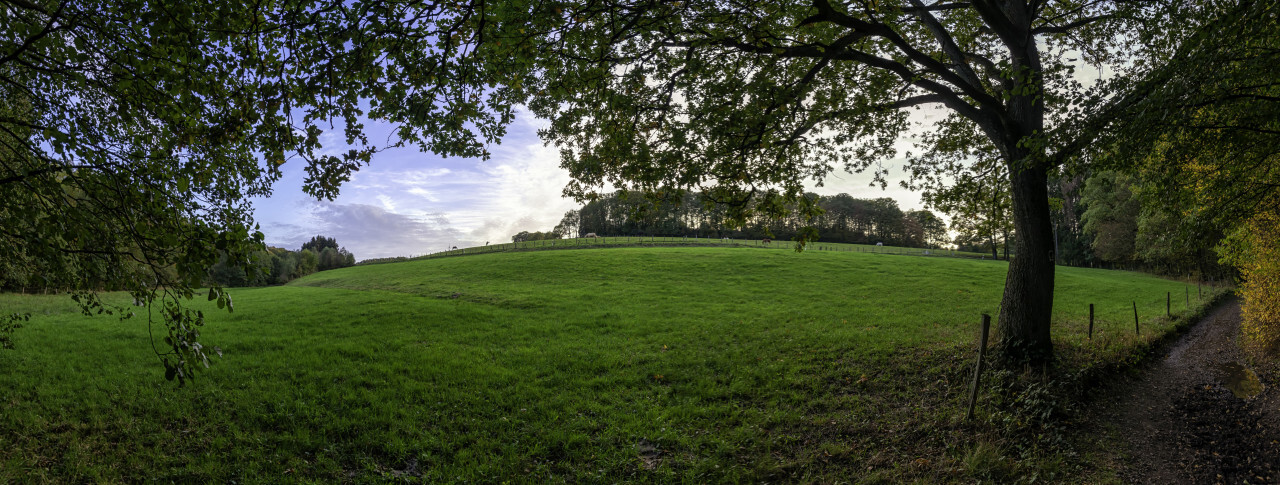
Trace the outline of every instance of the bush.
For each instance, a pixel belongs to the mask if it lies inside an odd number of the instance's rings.
[[[1238,291],[1243,300],[1243,315],[1242,334],[1246,345],[1258,351],[1267,352],[1280,350],[1280,214],[1262,213],[1255,216],[1231,235],[1220,250],[1224,261],[1236,266],[1242,276]]]

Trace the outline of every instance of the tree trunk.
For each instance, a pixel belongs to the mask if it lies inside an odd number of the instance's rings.
[[[1047,172],[1042,162],[1032,162],[1032,167],[1026,167],[1019,161],[1010,164],[1013,215],[1015,228],[1015,256],[1010,263],[998,321],[998,350],[1006,365],[1029,364],[1035,366],[1048,362],[1052,355],[1052,343],[1050,337],[1050,321],[1053,299],[1055,260],[1051,222],[1048,203]]]

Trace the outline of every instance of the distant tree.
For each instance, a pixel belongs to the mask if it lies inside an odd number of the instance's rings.
[[[910,210],[905,215],[907,220],[911,221],[918,225],[920,232],[923,246],[935,248],[940,248],[949,243],[946,222],[928,210]]]
[[[296,266],[291,278],[299,278],[316,272],[318,268],[319,259],[316,253],[308,249],[304,249],[299,252]]]
[[[333,247],[326,247],[318,253],[318,260],[317,271],[323,271],[340,268],[345,262],[345,258]]]
[[[906,242],[906,233],[905,216],[899,207],[896,200],[889,198],[878,198],[870,201],[870,219],[873,227],[872,232],[882,239],[885,244],[899,245]]]
[[[1115,263],[1127,263],[1135,260],[1135,243],[1138,232],[1138,218],[1142,209],[1139,201],[1133,193],[1133,178],[1127,175],[1111,171],[1105,171],[1097,174],[1087,180],[1081,201],[1088,206],[1083,216],[1083,230],[1093,236],[1093,251],[1102,260]]]
[[[229,287],[240,287],[247,286],[247,280],[245,268],[237,265],[228,264],[225,255],[218,262],[211,266],[208,272],[209,282],[214,285]]]
[[[581,213],[577,210],[571,210],[566,212],[558,225],[553,230],[553,232],[564,235],[567,237],[580,237],[584,233],[580,231],[581,225]]]
[[[297,268],[299,261],[299,254],[294,252],[278,248],[270,248],[272,255],[272,265],[270,283],[275,284],[283,284],[294,278],[297,273]]]
[[[1086,179],[1085,174],[1063,174],[1050,181],[1051,212],[1054,219],[1054,232],[1055,244],[1058,248],[1056,252],[1059,264],[1078,266],[1090,266],[1096,259],[1092,249],[1092,241],[1088,234],[1084,232],[1081,221],[1085,207],[1082,201],[1082,189]]]
[[[561,238],[560,234],[554,231],[542,232],[537,232],[521,231],[521,232],[512,237],[513,242],[522,242],[548,240]]]
[[[339,245],[334,238],[325,237],[320,235],[318,235],[302,245],[301,249],[308,250],[318,253],[322,252],[325,248],[333,248],[335,251],[339,249]]]
[[[934,187],[923,196],[925,203],[951,216],[951,230],[957,233],[956,243],[971,250],[979,246],[990,252],[993,259],[999,258],[999,248],[1004,247],[1004,254],[1007,259],[1010,237],[1014,231],[1014,222],[1011,216],[1012,205],[1007,178],[1006,167],[991,157],[979,158],[979,162],[953,173],[953,181],[948,185]]]

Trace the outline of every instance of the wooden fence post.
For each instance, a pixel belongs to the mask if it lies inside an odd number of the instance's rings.
[[[1167,292],[1166,309],[1166,317],[1171,316],[1171,292]]]
[[[1141,335],[1140,334],[1139,325],[1138,314],[1136,306],[1136,301],[1134,301],[1133,304],[1135,323],[1135,334]]]
[[[1093,332],[1094,322],[1094,304],[1091,303],[1089,306],[1089,318],[1088,337],[1091,341]]]
[[[968,419],[972,419],[974,415],[978,390],[979,389],[981,372],[983,367],[983,361],[988,340],[988,336],[991,318],[989,314],[982,314],[982,331],[980,341],[977,364],[976,366],[967,415]]]

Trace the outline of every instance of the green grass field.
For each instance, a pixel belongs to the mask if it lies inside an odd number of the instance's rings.
[[[1002,262],[845,252],[805,252],[691,247],[497,253],[348,268],[315,274],[283,287],[233,290],[235,313],[212,310],[202,340],[225,355],[183,389],[165,380],[148,341],[145,318],[84,317],[66,296],[0,295],[0,311],[32,311],[32,320],[15,334],[16,351],[0,351],[0,483],[32,481],[327,482],[762,482],[972,481],[973,434],[981,425],[962,420],[980,312],[996,312],[1007,266]],[[1132,300],[1143,316],[1143,338],[1166,331],[1165,293],[1184,296],[1184,284],[1134,273],[1059,267],[1054,334],[1059,348],[1108,358],[1143,340],[1132,335]],[[1096,303],[1100,320],[1092,342],[1084,337],[1088,303]]]

